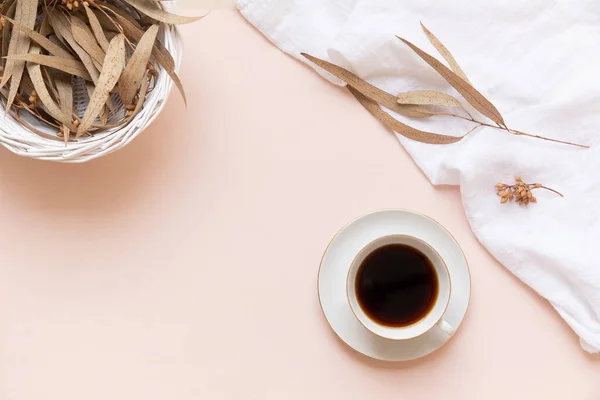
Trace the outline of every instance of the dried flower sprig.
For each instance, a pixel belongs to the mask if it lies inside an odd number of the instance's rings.
[[[79,0],[61,0],[61,4],[65,6],[70,11],[77,11],[81,8],[79,7],[82,6],[89,7],[89,2],[84,0],[80,2]]]
[[[405,39],[397,37],[402,41],[451,85],[473,108],[493,122],[493,124],[478,120],[471,115],[457,98],[445,93],[427,90],[423,90],[401,93],[395,96],[380,89],[370,84],[349,71],[338,66],[305,53],[301,53],[307,59],[343,81],[347,84],[350,91],[364,107],[368,110],[387,127],[408,138],[425,143],[436,144],[448,144],[458,142],[480,127],[489,127],[501,130],[510,134],[530,137],[563,144],[585,148],[589,146],[528,133],[508,128],[499,110],[472,85],[464,72],[446,47],[425,26],[421,24],[424,31],[429,40],[450,66],[449,68],[435,58]],[[428,118],[432,116],[447,116],[464,119],[476,124],[473,128],[463,135],[458,137],[423,131],[402,123],[380,108],[381,105],[399,114],[415,118]],[[430,106],[442,107],[448,109],[461,109],[467,116],[448,111],[438,111]]]
[[[561,193],[555,190],[538,183],[528,184],[523,181],[520,176],[515,177],[516,183],[513,185],[509,185],[502,183],[497,183],[495,186],[498,196],[501,196],[501,204],[514,201],[520,205],[526,206],[530,203],[537,203],[537,198],[532,194],[532,190],[537,189],[544,189],[555,193],[563,197],[564,197]]]

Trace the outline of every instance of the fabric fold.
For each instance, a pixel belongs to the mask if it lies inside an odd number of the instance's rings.
[[[307,62],[299,53],[306,52],[349,69],[371,83],[391,93],[415,90],[437,90],[463,98],[395,35],[402,36],[444,63],[421,29],[420,20],[448,47],[475,87],[498,108],[510,128],[563,140],[591,145],[588,150],[510,134],[487,127],[481,128],[460,142],[449,145],[432,145],[415,142],[398,135],[398,139],[433,184],[460,185],[465,211],[474,234],[496,259],[552,304],[559,314],[580,337],[583,348],[589,352],[600,352],[600,266],[594,251],[600,236],[600,120],[600,82],[596,71],[600,61],[600,7],[584,0],[558,0],[549,5],[542,1],[498,0],[478,3],[476,7],[468,0],[446,3],[430,0],[415,2],[387,0],[238,0],[237,5],[242,15],[280,49],[303,62]],[[565,193],[564,199],[550,192],[536,191],[539,203],[526,207],[500,203],[493,186],[498,182],[513,183],[516,175],[530,183],[539,182]],[[438,115],[425,121],[393,115],[416,128],[452,135],[462,135],[474,126],[471,122]],[[338,80],[316,68],[330,82],[340,85]]]

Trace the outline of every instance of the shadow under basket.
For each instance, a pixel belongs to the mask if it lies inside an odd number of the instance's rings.
[[[90,136],[82,136],[65,144],[64,140],[57,135],[58,129],[47,124],[25,111],[20,111],[20,118],[24,123],[15,119],[13,110],[6,113],[4,103],[0,108],[0,144],[16,154],[22,156],[43,160],[68,163],[82,163],[111,153],[125,146],[130,142],[152,123],[164,107],[173,83],[168,73],[162,67],[158,69],[158,77],[151,92],[147,96],[140,112],[127,124],[116,128],[110,128],[97,131]],[[160,37],[163,44],[172,56],[175,62],[175,71],[178,72],[181,62],[183,46],[181,38],[177,28],[173,25],[161,24]],[[73,83],[74,97],[78,115],[83,116],[89,101],[87,90],[82,79],[74,78]],[[114,110],[110,113],[109,122],[117,120],[122,117],[125,111],[122,103],[117,95],[112,95]],[[41,132],[34,132],[27,124]]]

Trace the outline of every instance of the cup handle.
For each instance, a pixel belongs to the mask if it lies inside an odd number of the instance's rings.
[[[449,323],[442,319],[439,323],[438,321],[437,327],[448,336],[452,336],[454,333],[456,329],[449,324]]]

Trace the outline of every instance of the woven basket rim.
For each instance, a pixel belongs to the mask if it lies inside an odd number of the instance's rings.
[[[111,153],[125,146],[149,126],[163,109],[173,84],[169,74],[161,67],[158,71],[158,75],[154,89],[148,95],[141,111],[126,125],[100,132],[88,137],[82,137],[75,141],[71,141],[66,144],[57,137],[57,140],[44,137],[32,131],[18,121],[11,115],[5,112],[4,107],[0,107],[0,144],[15,154],[32,158],[57,162],[78,163],[88,161]],[[172,56],[175,62],[175,71],[178,72],[181,64],[183,45],[179,29],[175,26],[161,23],[162,43]],[[176,6],[174,1],[166,1],[161,4],[166,9],[172,11]]]

